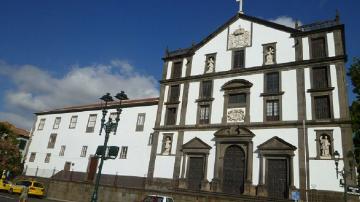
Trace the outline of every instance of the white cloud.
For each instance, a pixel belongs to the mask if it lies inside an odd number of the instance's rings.
[[[275,19],[270,19],[270,21],[275,23],[283,25],[289,27],[295,28],[295,26],[296,20],[291,17],[287,16],[280,16]],[[302,22],[298,21],[299,25],[302,25]]]
[[[0,119],[12,121],[20,127],[29,127],[32,123],[32,113],[40,111],[74,105],[98,102],[98,98],[107,92],[114,94],[123,90],[127,93],[129,98],[134,99],[139,98],[154,97],[158,96],[157,81],[153,76],[138,73],[134,67],[127,61],[117,59],[110,61],[110,64],[97,64],[83,67],[77,66],[73,66],[70,71],[63,76],[59,78],[53,76],[48,72],[43,70],[38,67],[30,65],[17,66],[8,64],[0,60],[0,75],[5,75],[14,85],[14,89],[8,89],[4,97],[6,112],[0,112]]]
[[[31,130],[33,123],[34,119],[33,121],[34,116],[31,113],[30,115],[25,117],[22,115],[17,114],[9,112],[0,112],[0,121],[7,121],[13,124],[18,127],[25,129],[29,131]]]

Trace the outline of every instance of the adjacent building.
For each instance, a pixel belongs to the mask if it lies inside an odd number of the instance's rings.
[[[292,28],[240,13],[239,12],[202,41],[188,48],[165,52],[164,63],[159,98],[125,101],[116,136],[111,136],[109,145],[118,145],[122,150],[116,160],[105,162],[104,174],[140,177],[146,177],[146,188],[158,188],[164,185],[189,190],[289,198],[291,191],[298,190],[305,196],[305,191],[310,189],[342,191],[335,176],[333,154],[335,149],[344,155],[351,147],[351,129],[345,79],[346,72],[345,65],[346,60],[344,26],[340,21],[338,15],[335,19]],[[97,166],[97,161],[93,155],[98,145],[102,143],[103,136],[98,136],[101,116],[100,103],[36,113],[36,121],[26,162],[27,174],[48,177],[61,170],[71,170],[94,174]],[[345,165],[342,160],[340,167],[348,165],[345,158]]]
[[[28,145],[29,140],[30,132],[26,130],[19,128],[12,124],[8,122],[0,122],[2,124],[9,128],[10,132],[11,130],[14,135],[15,135],[17,140],[18,140],[18,147],[22,157],[21,161],[24,162],[27,148],[28,148],[29,144]]]

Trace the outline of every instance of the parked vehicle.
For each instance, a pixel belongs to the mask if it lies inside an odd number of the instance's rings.
[[[11,183],[8,181],[4,179],[0,179],[0,191],[4,191],[8,192],[10,189]]]
[[[28,194],[31,195],[42,197],[46,196],[45,195],[45,188],[43,184],[37,181],[33,180],[19,180],[14,183],[16,184],[11,185],[9,189],[9,193],[15,193],[20,194],[22,191],[23,187],[28,187],[29,189],[29,190]]]
[[[148,197],[147,195],[143,201],[144,202],[174,202],[173,198],[169,197],[169,196],[153,195],[148,195]]]

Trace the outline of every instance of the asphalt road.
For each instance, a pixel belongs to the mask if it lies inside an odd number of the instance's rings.
[[[0,202],[18,202],[19,195],[12,195],[5,193],[0,193]],[[42,199],[31,197],[29,197],[28,202],[54,202],[56,201],[46,199]]]

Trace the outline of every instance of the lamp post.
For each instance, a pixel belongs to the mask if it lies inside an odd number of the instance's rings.
[[[348,185],[347,178],[350,174],[352,177],[353,171],[353,165],[352,161],[349,162],[350,168],[349,170],[345,169],[345,165],[342,170],[339,171],[338,164],[339,166],[340,155],[338,151],[336,150],[333,155],[334,157],[335,164],[336,168],[336,175],[338,180],[339,173],[343,179],[343,183],[340,178],[340,184],[343,184],[344,190],[344,202],[347,202],[347,191]],[[348,156],[353,158],[353,153],[350,151],[349,150]]]
[[[114,123],[112,119],[111,116],[105,124],[105,120],[106,122],[105,115],[106,117],[108,110],[107,112],[108,103],[114,101],[110,93],[107,93],[99,99],[105,102],[105,105],[103,106],[102,113],[101,125],[99,133],[100,137],[102,133],[103,128],[105,131],[105,138],[103,146],[99,146],[96,153],[100,159],[100,164],[98,169],[98,173],[96,177],[95,185],[91,200],[91,202],[97,202],[98,196],[98,190],[101,174],[104,161],[111,158],[111,157],[107,156],[108,150],[108,144],[109,136],[110,132],[114,131],[114,135],[116,134],[118,123],[120,119],[120,115],[122,111],[121,106],[122,99],[123,100],[127,100],[128,98],[124,91],[122,91],[115,96],[113,96],[119,100],[119,103],[117,109],[115,121]],[[117,150],[116,154],[119,151]]]

